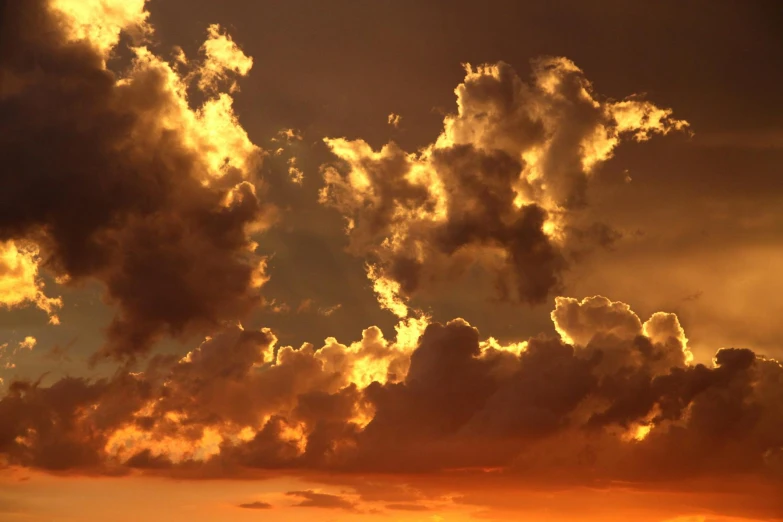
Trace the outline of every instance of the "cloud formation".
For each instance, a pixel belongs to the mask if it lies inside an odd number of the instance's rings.
[[[350,511],[356,510],[357,504],[349,500],[337,495],[327,494],[309,490],[307,491],[293,491],[286,493],[286,495],[302,499],[295,505],[298,507],[310,507],[334,509],[342,509]]]
[[[60,323],[55,311],[62,306],[62,299],[49,297],[44,292],[44,284],[39,276],[40,260],[38,249],[34,244],[28,243],[17,244],[13,241],[0,242],[0,306],[11,308],[24,306],[31,303],[48,314],[50,323],[55,324]]]
[[[147,351],[162,334],[178,335],[211,329],[242,316],[258,302],[258,290],[265,280],[265,260],[256,254],[249,234],[267,225],[269,211],[257,197],[255,178],[262,151],[250,141],[232,109],[232,97],[222,89],[234,90],[236,77],[246,74],[253,63],[217,25],[210,26],[201,59],[189,64],[183,54],[176,65],[165,62],[144,45],[144,38],[152,33],[144,0],[125,1],[33,0],[4,6],[0,68],[0,160],[4,167],[0,176],[0,244],[3,248],[2,269],[12,275],[0,290],[0,302],[10,307],[32,302],[52,315],[61,302],[44,294],[36,272],[41,266],[59,280],[75,284],[91,278],[104,284],[106,299],[117,308],[102,355],[125,359]],[[134,40],[131,63],[117,74],[106,67],[123,33]],[[191,108],[187,92],[192,87],[202,90],[203,104]]]
[[[670,109],[663,109],[635,95],[618,102],[599,97],[580,69],[566,58],[544,58],[534,61],[531,82],[524,82],[507,63],[466,67],[465,80],[456,88],[457,112],[445,117],[443,131],[433,143],[413,154],[390,142],[377,151],[361,139],[328,138],[324,140],[341,163],[323,168],[325,182],[320,201],[340,211],[346,219],[351,251],[368,258],[368,276],[375,282],[380,302],[400,317],[407,313],[403,298],[444,279],[451,280],[476,262],[494,274],[499,297],[538,304],[561,285],[561,275],[571,257],[590,244],[609,244],[616,233],[603,224],[579,225],[572,215],[586,204],[588,183],[596,168],[610,158],[621,141],[646,141],[654,135],[687,128],[687,122],[672,118]]]
[[[253,501],[255,502],[245,503],[239,504],[238,507],[248,509],[254,509],[258,510],[263,509],[270,509],[274,506],[266,502],[258,501]]]
[[[9,464],[71,472],[121,474],[133,469],[193,476],[242,476],[255,470],[328,471],[338,476],[348,471],[399,474],[494,469],[504,478],[567,485],[589,485],[618,480],[646,484],[658,481],[746,475],[773,482],[783,480],[783,366],[748,349],[726,348],[717,351],[712,365],[693,364],[682,327],[674,314],[655,313],[644,322],[626,305],[597,296],[581,300],[558,298],[552,315],[559,337],[538,337],[507,345],[490,338],[482,341],[477,330],[460,318],[444,324],[410,320],[399,323],[396,341],[387,340],[375,326],[364,331],[361,341],[346,345],[329,338],[322,346],[278,347],[272,331],[230,327],[182,357],[154,357],[144,372],[119,371],[111,378],[94,381],[66,377],[48,387],[29,382],[13,382],[0,404],[0,452]],[[408,503],[416,497],[405,496],[387,502]],[[324,500],[300,494],[306,503]]]
[[[574,63],[560,57],[535,61],[531,82],[525,82],[505,63],[466,68],[465,81],[456,88],[458,111],[446,117],[440,137],[413,155],[391,143],[377,151],[361,140],[327,139],[327,144],[343,164],[324,168],[323,202],[345,215],[352,252],[368,258],[367,270],[381,304],[400,317],[393,340],[373,325],[357,341],[281,346],[272,329],[243,327],[237,320],[258,304],[281,314],[292,307],[258,295],[267,275],[250,235],[268,225],[271,211],[259,200],[256,171],[263,154],[238,123],[231,96],[254,63],[219,25],[211,25],[195,60],[179,52],[170,64],[153,52],[144,0],[30,0],[9,4],[0,34],[0,159],[5,167],[0,177],[0,306],[36,305],[55,322],[62,301],[43,284],[43,271],[62,285],[97,279],[117,309],[102,355],[124,360],[146,353],[161,335],[210,334],[187,354],[152,356],[140,372],[124,366],[102,379],[66,377],[54,382],[15,380],[0,401],[0,467],[19,466],[66,474],[124,475],[131,472],[183,477],[248,477],[259,473],[326,474],[332,478],[367,476],[483,477],[557,485],[654,484],[667,481],[740,476],[779,485],[783,479],[783,366],[744,348],[720,348],[711,364],[695,364],[679,317],[659,311],[643,321],[627,304],[602,297],[556,298],[551,317],[557,334],[504,343],[483,336],[463,318],[441,324],[410,313],[407,298],[428,287],[460,276],[475,263],[494,273],[500,298],[536,303],[551,295],[572,258],[587,244],[611,242],[614,232],[604,225],[579,223],[578,212],[586,205],[590,179],[623,140],[639,141],[687,127],[665,110],[635,96],[621,101],[601,99]],[[358,494],[399,512],[431,509],[415,491],[364,484]],[[297,506],[358,511],[353,498],[304,488],[286,493]],[[304,299],[295,310],[327,316],[337,313],[341,305]],[[130,64],[113,73],[106,64],[117,63],[121,34],[132,41]],[[18,351],[34,349],[35,337],[0,346],[5,366]],[[274,139],[289,148],[303,139],[300,132],[287,128]],[[292,156],[285,165],[293,183],[303,183],[301,164]],[[272,505],[257,500],[238,507],[268,510]],[[392,113],[387,123],[398,128],[401,117]]]

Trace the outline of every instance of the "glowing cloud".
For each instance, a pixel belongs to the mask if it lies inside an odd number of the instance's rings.
[[[586,203],[586,187],[596,166],[612,157],[613,150],[626,138],[641,141],[687,127],[687,122],[673,119],[670,111],[634,96],[619,102],[599,98],[579,68],[566,58],[545,58],[533,61],[533,79],[527,84],[506,63],[465,67],[465,80],[456,88],[457,112],[444,118],[442,134],[432,144],[415,153],[407,153],[391,142],[375,152],[365,141],[330,138],[324,140],[341,163],[323,168],[325,184],[320,201],[340,211],[346,219],[351,252],[367,257],[374,270],[368,272],[383,305],[402,315],[403,309],[392,300],[415,294],[420,288],[457,276],[473,263],[479,263],[496,276],[500,296],[538,304],[560,285],[560,277],[572,252],[586,239],[601,244],[611,237],[599,223],[585,227],[574,222],[571,215]],[[394,125],[400,122],[393,113],[388,122]]]
[[[143,372],[119,371],[113,378],[94,381],[65,378],[46,388],[37,383],[13,382],[0,404],[0,453],[10,464],[54,470],[116,474],[138,469],[189,476],[239,476],[260,469],[320,470],[338,474],[357,471],[402,474],[493,468],[500,480],[586,485],[616,480],[641,484],[662,480],[751,474],[764,481],[780,480],[783,366],[745,349],[719,349],[711,367],[689,361],[683,329],[673,314],[656,313],[644,324],[627,305],[598,296],[580,300],[558,297],[552,316],[562,339],[540,337],[504,344],[491,337],[481,342],[478,331],[461,318],[442,324],[411,318],[400,322],[395,340],[388,340],[376,326],[365,329],[359,341],[344,344],[331,337],[321,346],[279,347],[272,331],[229,326],[181,358],[155,358]]]
[[[145,8],[146,0],[49,0],[49,8],[63,18],[62,27],[68,40],[73,41],[84,41],[93,47],[101,57],[105,60],[118,43],[122,32],[129,32],[139,34],[150,33],[151,29],[147,24],[147,19],[149,15]]]
[[[222,31],[220,25],[214,24],[208,27],[208,38],[201,47],[201,52],[205,55],[205,60],[198,72],[200,76],[198,84],[203,91],[208,92],[216,90],[220,83],[229,80],[228,72],[241,76],[247,75],[253,64],[252,58],[245,55],[229,35]],[[230,91],[234,91],[239,87],[233,80],[230,84]]]
[[[0,73],[19,79],[20,90],[2,99],[7,125],[0,124],[0,158],[7,167],[0,176],[4,188],[0,200],[4,213],[0,221],[4,261],[15,276],[6,280],[1,299],[8,307],[32,301],[51,315],[59,300],[46,298],[37,278],[38,254],[57,280],[74,284],[92,277],[105,286],[107,299],[118,307],[102,355],[128,359],[145,352],[163,334],[179,336],[216,329],[222,322],[238,320],[260,302],[259,290],[268,278],[263,257],[257,255],[250,236],[270,223],[270,209],[262,204],[255,188],[262,150],[252,143],[237,119],[230,94],[220,89],[250,70],[252,62],[218,26],[209,26],[202,62],[189,62],[181,51],[174,66],[137,41],[131,66],[116,74],[104,66],[123,32],[150,31],[143,1],[59,0],[49,3],[37,0],[9,6],[7,45],[14,52],[0,61]],[[207,92],[201,106],[192,107],[186,91],[195,78]],[[47,142],[47,155],[40,155],[39,146]],[[17,245],[35,244],[23,253]]]
[[[11,308],[33,304],[48,314],[52,324],[59,324],[59,318],[54,311],[62,306],[62,299],[45,296],[44,285],[39,276],[39,265],[40,261],[38,248],[34,244],[28,243],[17,243],[13,241],[8,241],[0,244],[0,306]]]

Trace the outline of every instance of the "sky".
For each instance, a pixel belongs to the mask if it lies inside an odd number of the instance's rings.
[[[0,520],[96,520],[553,521],[735,522],[783,520],[783,357],[781,315],[783,112],[776,110],[783,82],[783,12],[775,1],[597,2],[417,1],[0,0],[0,453]]]

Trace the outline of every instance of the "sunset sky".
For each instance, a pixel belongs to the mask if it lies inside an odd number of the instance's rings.
[[[742,522],[783,520],[783,108],[783,7],[774,0],[619,1],[300,0],[0,0],[0,521],[400,521],[409,522],[530,521]]]

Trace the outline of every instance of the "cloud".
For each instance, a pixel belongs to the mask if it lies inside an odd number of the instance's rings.
[[[254,502],[239,504],[238,507],[248,509],[257,509],[255,510],[264,509],[270,509],[274,507],[267,502],[255,501]]]
[[[49,386],[23,381],[12,382],[0,404],[0,452],[9,464],[72,473],[123,474],[135,468],[151,473],[180,476],[240,477],[262,470],[327,472],[334,477],[380,473],[395,476],[489,473],[498,480],[564,486],[588,486],[614,481],[643,485],[666,481],[694,481],[742,475],[773,483],[783,479],[783,366],[748,349],[721,348],[710,366],[691,361],[685,334],[675,315],[657,312],[644,322],[625,304],[597,296],[580,300],[558,297],[552,315],[559,337],[540,336],[509,344],[482,338],[477,330],[460,318],[444,324],[408,319],[399,323],[395,340],[387,340],[377,327],[365,329],[359,342],[344,344],[331,337],[320,346],[280,347],[269,329],[249,330],[237,325],[225,328],[182,357],[155,356],[141,373],[119,370],[114,376],[98,380],[64,378]],[[408,490],[387,491],[380,497],[369,482],[356,490],[380,502],[414,505],[420,497]],[[322,497],[300,495],[307,504],[325,501]]]
[[[22,350],[32,351],[37,343],[37,339],[32,336],[26,336],[23,340],[16,345],[13,349],[9,350],[9,343],[0,344],[0,362],[2,362],[1,368],[10,369],[16,367],[15,362],[13,360],[18,353]]]
[[[308,491],[293,491],[286,493],[286,495],[303,499],[295,506],[302,507],[309,507],[335,509],[343,509],[351,511],[356,510],[357,504],[340,496],[315,492],[308,489]]]
[[[392,142],[377,150],[361,139],[327,138],[326,143],[340,162],[323,167],[325,186],[320,194],[321,202],[338,210],[346,219],[351,252],[368,258],[368,275],[374,281],[380,302],[399,316],[404,316],[403,300],[428,287],[459,276],[477,262],[496,277],[499,297],[538,304],[561,285],[561,275],[570,260],[592,244],[607,244],[615,234],[603,224],[581,224],[573,217],[587,202],[587,186],[599,165],[609,159],[621,141],[644,141],[655,135],[687,128],[687,123],[670,117],[672,113],[634,95],[619,102],[600,98],[579,68],[566,58],[543,58],[533,62],[533,78],[526,83],[505,63],[473,67],[467,64],[465,80],[456,89],[458,111],[445,117],[442,132],[434,142],[415,153],[408,153]]]
[[[86,42],[105,60],[117,45],[122,32],[129,32],[137,36],[149,33],[151,29],[147,22],[149,15],[144,8],[146,0],[51,0],[47,2],[34,2],[39,5],[28,13],[33,13],[38,9],[47,4],[51,12],[47,15],[56,17],[61,33],[58,37],[64,37],[67,42]]]
[[[293,157],[288,159],[288,171],[290,178],[293,183],[301,185],[304,179],[304,175],[302,171],[297,166],[296,162],[296,158]]]
[[[28,350],[32,350],[35,346],[37,342],[36,338],[31,336],[26,336],[23,341],[19,343],[19,348],[21,349],[23,348]]]
[[[217,90],[220,84],[227,81],[231,82],[229,87],[232,92],[238,88],[234,79],[235,75],[243,76],[248,74],[253,64],[252,58],[245,55],[228,34],[224,33],[219,25],[213,24],[208,27],[208,38],[200,48],[205,57],[204,62],[198,70],[199,77],[198,86],[206,92]]]
[[[428,511],[431,509],[426,506],[421,504],[401,503],[397,503],[393,504],[388,504],[384,507],[389,510],[406,511]]]
[[[31,303],[48,314],[51,323],[58,324],[60,320],[54,311],[62,306],[62,299],[45,296],[44,285],[39,276],[39,269],[40,259],[38,249],[34,244],[29,243],[18,245],[13,241],[0,242],[0,305],[9,308],[19,307]]]
[[[270,209],[259,201],[255,178],[262,151],[250,141],[232,109],[232,98],[218,87],[248,72],[252,63],[218,26],[210,26],[202,52],[204,59],[189,63],[183,56],[175,67],[144,46],[144,37],[152,32],[143,0],[119,1],[34,0],[6,6],[3,22],[4,53],[0,59],[0,73],[6,78],[0,92],[0,154],[3,166],[0,223],[1,269],[13,274],[9,288],[3,288],[0,297],[9,307],[32,302],[52,316],[61,301],[45,296],[37,271],[40,265],[60,281],[75,285],[90,278],[102,282],[107,300],[118,308],[101,355],[128,359],[145,352],[161,335],[183,335],[215,328],[248,312],[259,300],[259,288],[266,280],[264,259],[255,253],[250,234],[268,225]],[[106,69],[106,61],[124,32],[134,39],[132,63],[119,73]],[[191,107],[186,93],[193,77],[205,91],[201,106]]]
[[[272,141],[280,141],[290,143],[297,141],[302,141],[303,138],[300,131],[297,129],[289,128],[278,131],[276,136],[272,138]]]

